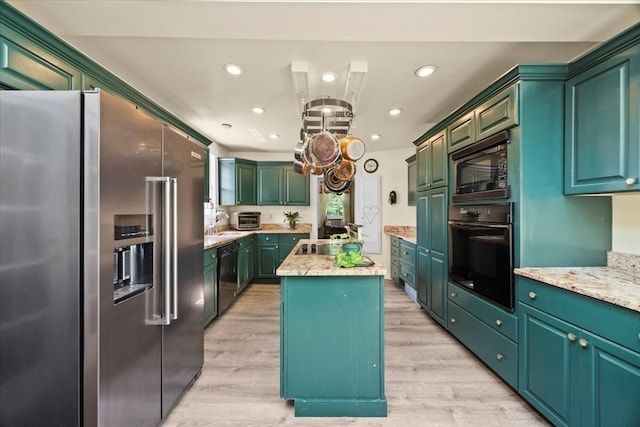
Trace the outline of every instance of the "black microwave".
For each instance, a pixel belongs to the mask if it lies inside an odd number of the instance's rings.
[[[509,141],[509,131],[502,131],[452,154],[455,174],[455,191],[451,198],[453,202],[494,199],[505,199],[510,197],[510,190],[507,178],[507,148]]]

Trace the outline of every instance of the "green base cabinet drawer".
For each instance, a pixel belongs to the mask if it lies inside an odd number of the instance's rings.
[[[454,303],[449,300],[448,307],[448,330],[512,387],[518,390],[518,345],[494,330],[478,319]]]
[[[414,289],[416,289],[415,271],[415,267],[411,265],[411,266],[401,262],[399,266],[399,277],[402,281],[410,286]]]
[[[516,316],[496,306],[473,294],[467,290],[455,284],[449,283],[448,286],[449,291],[448,296],[449,300],[454,302],[458,305],[474,315],[496,331],[504,335],[513,341],[517,342],[518,325]]]

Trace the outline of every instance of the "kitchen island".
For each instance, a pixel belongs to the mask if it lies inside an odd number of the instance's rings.
[[[295,402],[295,416],[318,417],[383,417],[387,415],[387,404],[384,388],[384,278],[386,271],[382,266],[335,268],[335,257],[327,254],[329,240],[300,240],[276,272],[281,278],[281,302],[280,383],[281,397]],[[306,254],[296,254],[306,248]]]

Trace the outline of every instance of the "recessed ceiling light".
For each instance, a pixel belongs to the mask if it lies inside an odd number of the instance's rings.
[[[398,108],[394,108],[390,110],[389,109],[389,114],[393,116],[395,116],[399,115],[402,111],[402,109]]]
[[[418,77],[426,77],[434,73],[436,69],[436,67],[431,65],[427,65],[419,68],[415,71],[415,75]]]
[[[322,74],[322,80],[325,82],[332,82],[336,80],[337,76],[335,73],[331,72],[326,72]]]
[[[254,106],[253,108],[252,106],[252,111],[256,114],[260,114],[264,113],[265,109],[259,106]]]
[[[381,138],[381,135],[379,134],[372,134],[371,137],[373,140],[377,140]]]
[[[228,123],[222,123],[221,126],[226,129],[231,129],[232,127],[232,125]]]
[[[268,136],[272,139],[277,139],[281,136],[280,135],[273,133]]]
[[[224,67],[225,70],[230,74],[234,75],[238,75],[242,74],[243,70],[242,67],[239,66],[235,64],[226,64]]]

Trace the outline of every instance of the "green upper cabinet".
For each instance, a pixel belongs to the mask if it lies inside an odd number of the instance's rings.
[[[293,168],[290,162],[258,162],[257,167],[257,191],[258,195],[257,202],[258,205],[303,205],[309,206],[310,202],[310,184],[309,177],[296,173]]]
[[[406,158],[407,165],[408,187],[407,198],[407,202],[408,206],[416,206],[416,195],[417,173],[417,157],[418,156],[414,155],[407,159]]]
[[[0,85],[11,89],[28,90],[67,90],[80,89],[81,79],[81,74],[79,70],[47,53],[36,45],[12,31],[2,26],[0,40]]]
[[[517,84],[511,86],[493,97],[475,109],[475,135],[476,141],[483,139],[505,129],[512,127],[518,123],[518,113]]]
[[[448,151],[452,152],[470,145],[476,141],[475,134],[475,112],[471,111],[457,120],[447,128],[447,135],[449,143]]]
[[[447,186],[447,163],[446,131],[442,131],[418,146],[416,155],[417,159],[417,174],[416,191],[423,191],[438,187]]]
[[[218,160],[219,172],[219,205],[256,205],[256,162],[237,158],[221,158]]]
[[[636,45],[619,53],[607,60],[575,76],[568,81],[565,88],[565,194],[580,194],[633,191],[640,191],[640,45]]]

